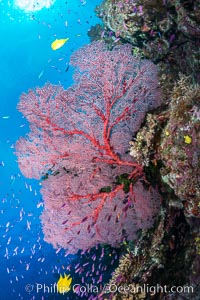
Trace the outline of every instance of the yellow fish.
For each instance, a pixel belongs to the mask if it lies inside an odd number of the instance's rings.
[[[184,138],[184,142],[187,144],[191,144],[192,143],[192,139],[189,135],[185,135]]]
[[[63,278],[61,274],[60,273],[60,277],[57,283],[57,291],[62,294],[69,292],[71,288],[72,278],[71,279],[70,275],[66,275],[64,272],[64,276]]]
[[[67,39],[57,39],[51,43],[51,46],[52,50],[56,50],[62,47],[69,39],[70,38],[65,38]]]

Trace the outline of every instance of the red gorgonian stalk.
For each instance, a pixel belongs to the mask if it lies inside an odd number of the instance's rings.
[[[137,131],[143,120],[146,112],[158,106],[161,98],[158,83],[156,66],[148,60],[141,60],[131,55],[131,46],[127,45],[117,46],[111,51],[107,50],[104,42],[95,42],[82,48],[74,53],[71,58],[71,64],[77,68],[74,77],[75,83],[65,91],[62,87],[47,84],[42,88],[37,88],[22,95],[18,108],[24,115],[30,123],[30,132],[26,138],[20,138],[16,145],[16,152],[20,169],[26,177],[42,179],[42,193],[44,201],[44,211],[42,217],[43,229],[46,241],[52,243],[55,248],[62,247],[68,249],[68,253],[75,253],[80,249],[85,250],[99,243],[108,243],[114,246],[121,242],[125,238],[129,240],[134,239],[137,229],[149,227],[158,208],[160,197],[156,190],[145,188],[142,183],[142,167],[132,160],[128,153],[128,146],[133,134]]]

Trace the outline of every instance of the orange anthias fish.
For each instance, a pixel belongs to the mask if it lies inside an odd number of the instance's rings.
[[[51,43],[51,46],[52,50],[56,50],[62,47],[69,39],[70,38],[66,38],[64,39],[57,39]]]

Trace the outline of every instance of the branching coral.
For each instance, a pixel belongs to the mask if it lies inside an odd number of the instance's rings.
[[[158,125],[157,116],[151,114],[147,114],[146,122],[145,126],[141,128],[138,132],[136,137],[135,140],[130,142],[131,147],[130,148],[130,155],[134,157],[134,159],[142,165],[145,166],[149,166],[150,161],[151,157],[155,150],[155,137]]]

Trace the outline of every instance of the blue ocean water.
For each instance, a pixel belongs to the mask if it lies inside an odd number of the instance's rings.
[[[0,172],[0,197],[1,201],[0,212],[0,300],[33,299],[75,299],[76,295],[64,296],[46,290],[36,291],[36,284],[45,284],[50,287],[57,281],[60,273],[70,273],[71,268],[79,263],[80,255],[70,256],[65,256],[65,250],[60,250],[57,254],[52,246],[44,242],[40,221],[40,216],[43,208],[38,181],[25,179],[18,168],[14,152],[14,145],[18,138],[25,135],[28,130],[28,124],[16,108],[21,94],[37,86],[43,86],[47,81],[56,84],[60,84],[67,88],[72,82],[72,69],[68,67],[69,59],[72,52],[85,44],[89,43],[87,32],[91,26],[101,22],[94,14],[94,8],[101,1],[93,0],[56,0],[54,4],[49,7],[40,10],[27,12],[15,5],[14,1],[2,1],[0,3],[0,36],[1,40],[0,55]],[[53,51],[50,46],[53,41],[62,38],[69,38],[68,42],[60,49]],[[43,1],[37,0],[36,5],[47,2],[51,5],[51,1]],[[109,256],[117,256],[114,251]],[[22,4],[27,0],[17,1]]]

